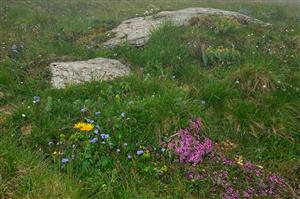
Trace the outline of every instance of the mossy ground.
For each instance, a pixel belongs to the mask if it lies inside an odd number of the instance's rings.
[[[217,198],[221,196],[222,190],[212,196],[211,190],[214,184],[211,180],[190,181],[183,175],[189,166],[171,162],[167,155],[142,159],[135,157],[131,161],[127,159],[127,153],[132,153],[141,146],[159,149],[176,130],[187,126],[189,119],[200,117],[203,123],[203,134],[220,144],[233,143],[234,147],[225,147],[221,151],[233,159],[238,156],[263,166],[265,170],[284,177],[295,193],[299,192],[300,160],[299,142],[300,48],[299,3],[227,3],[183,1],[120,2],[100,1],[14,1],[1,1],[0,24],[0,118],[1,131],[0,150],[0,197],[5,198],[166,198]],[[239,24],[234,21],[214,18],[208,23],[195,20],[190,27],[183,28],[167,23],[152,33],[148,44],[143,48],[134,48],[125,44],[113,50],[101,48],[101,44],[106,38],[105,31],[118,24],[121,20],[155,10],[176,9],[194,6],[213,7],[245,12],[249,15],[273,24],[269,27]],[[49,83],[49,72],[46,67],[51,61],[66,60],[76,60],[94,58],[99,56],[116,58],[130,64],[132,75],[110,82],[93,82],[75,86],[62,90],[51,89]],[[83,158],[61,167],[60,159],[71,154],[52,155],[58,148],[69,154],[73,143],[68,139],[75,133],[72,128],[75,123],[87,118],[93,119],[112,137],[113,149],[86,144],[91,147],[77,148]],[[233,177],[241,175],[232,168],[205,161],[197,170],[227,170]],[[41,103],[33,104],[33,96],[41,96]],[[49,146],[49,142],[56,144],[62,142],[60,146]],[[15,43],[18,53],[14,53],[12,47]],[[79,112],[84,106],[88,110],[84,113]],[[125,142],[129,144],[126,149],[122,147]],[[102,112],[100,116],[93,115],[98,111]],[[120,153],[115,152],[117,148],[121,149]],[[210,46],[212,51],[205,50]],[[161,168],[163,174],[157,172]]]

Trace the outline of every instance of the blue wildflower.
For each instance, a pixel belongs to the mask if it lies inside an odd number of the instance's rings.
[[[65,164],[69,162],[69,159],[67,158],[63,158],[61,161],[62,164]]]
[[[137,150],[136,154],[139,155],[145,154],[144,153],[144,151],[142,150]]]
[[[86,119],[87,123],[94,123],[94,120],[90,119]]]
[[[100,135],[102,139],[106,139],[109,138],[109,134],[102,133],[101,135]]]
[[[40,101],[40,97],[38,96],[34,96],[33,99],[33,103],[39,103]]]
[[[127,156],[127,157],[129,160],[133,158],[132,157],[129,153]]]
[[[87,110],[85,107],[83,108],[81,108],[80,112],[83,113],[85,113]]]
[[[100,112],[95,112],[95,115],[98,116],[102,113]]]
[[[90,140],[90,143],[96,143],[98,140],[98,138],[94,138]]]
[[[105,141],[101,141],[101,145],[102,143],[103,145],[107,143]]]
[[[125,116],[125,112],[122,112],[121,115],[121,116],[124,120]]]
[[[100,130],[96,129],[94,130],[94,134],[98,135],[99,131]]]

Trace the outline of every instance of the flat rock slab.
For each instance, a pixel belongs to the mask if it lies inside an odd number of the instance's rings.
[[[50,63],[50,69],[52,74],[51,81],[52,86],[56,88],[65,88],[66,85],[75,84],[91,81],[104,80],[112,80],[118,77],[121,77],[130,74],[130,69],[126,66],[117,60],[104,58],[97,58],[95,59],[91,59],[86,61],[64,62]]]
[[[110,47],[114,47],[126,41],[130,44],[134,46],[139,47],[144,46],[148,40],[151,30],[159,25],[164,21],[170,21],[179,26],[185,25],[189,25],[189,20],[195,17],[207,16],[209,15],[230,17],[235,19],[244,24],[253,23],[260,24],[265,26],[270,24],[263,22],[259,20],[237,12],[227,11],[218,9],[208,8],[188,8],[183,10],[173,11],[166,11],[160,12],[154,15],[143,17],[138,17],[123,21],[119,26],[109,32],[113,33],[114,37],[105,42],[103,46]]]

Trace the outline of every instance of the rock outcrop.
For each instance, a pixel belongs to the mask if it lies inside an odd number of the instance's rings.
[[[259,20],[237,12],[227,11],[218,9],[208,8],[188,8],[183,10],[173,11],[166,11],[160,12],[154,15],[143,17],[138,17],[130,19],[124,21],[117,27],[110,31],[114,36],[114,37],[105,42],[103,46],[110,47],[114,47],[126,41],[130,44],[134,46],[139,47],[144,46],[148,40],[151,30],[159,25],[164,21],[170,21],[179,26],[185,25],[189,25],[189,20],[194,17],[198,17],[211,15],[218,16],[224,16],[233,18],[244,24],[253,23],[264,25],[270,25],[267,23],[265,23]]]
[[[58,88],[65,88],[66,85],[75,84],[81,83],[89,81],[106,80],[112,80],[118,77],[121,77],[129,74],[130,70],[129,68],[117,60],[104,58],[98,58],[92,59],[86,61],[64,62],[50,63],[50,70],[52,74],[51,79],[51,83],[53,87]]]

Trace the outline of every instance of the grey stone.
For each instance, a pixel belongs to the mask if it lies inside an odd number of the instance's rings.
[[[138,17],[130,19],[124,21],[117,27],[110,31],[114,36],[114,37],[105,42],[103,46],[110,47],[114,47],[126,41],[130,44],[134,46],[139,47],[144,46],[148,41],[151,30],[159,25],[164,21],[170,21],[179,26],[189,25],[189,20],[194,17],[209,16],[207,15],[222,16],[231,17],[235,19],[244,24],[253,23],[259,24],[265,26],[270,25],[259,20],[237,12],[223,10],[210,8],[188,8],[183,10],[173,11],[166,11],[160,12],[154,15],[143,17]]]
[[[85,61],[64,62],[50,63],[50,70],[52,75],[51,78],[51,83],[53,87],[58,88],[65,88],[65,86],[72,84],[76,84],[91,81],[105,80],[104,81],[110,80],[130,74],[130,69],[126,66],[117,60],[105,58],[95,58],[97,59],[92,59]]]

